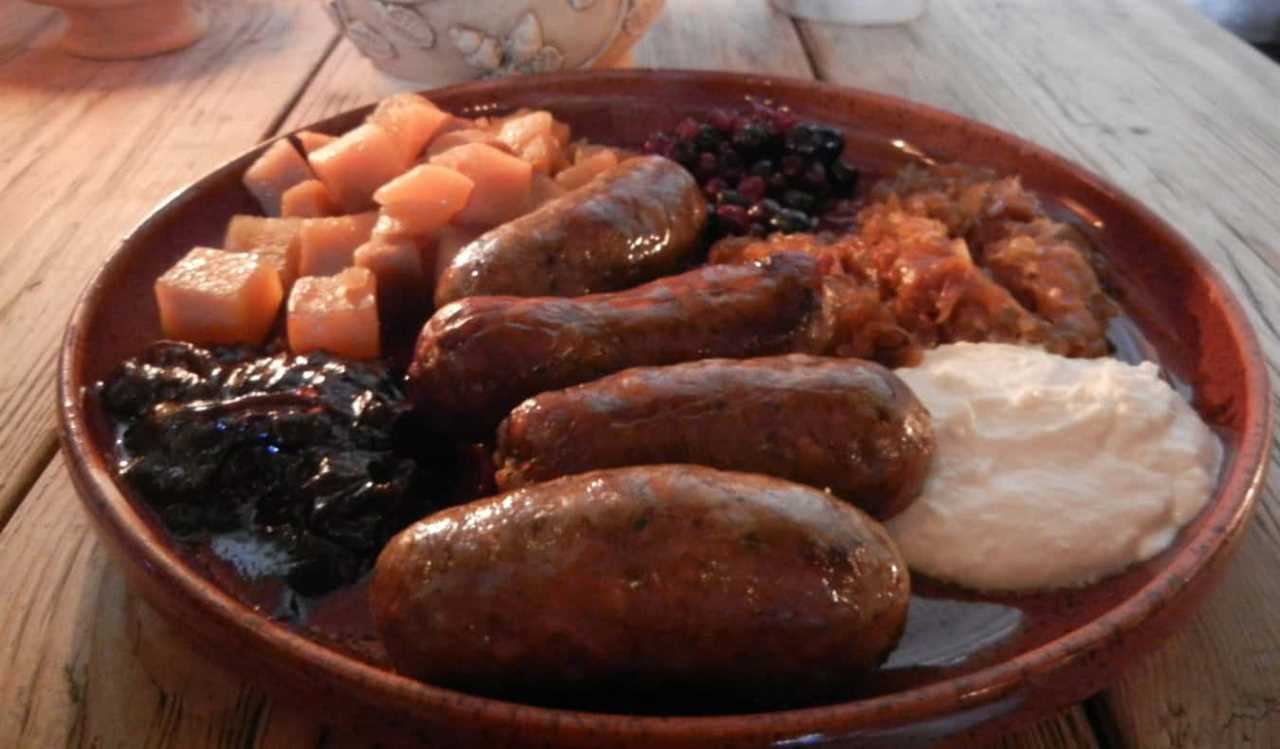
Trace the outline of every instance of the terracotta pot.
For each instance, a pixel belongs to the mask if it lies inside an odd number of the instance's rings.
[[[60,44],[64,50],[76,56],[107,60],[143,57],[186,47],[201,38],[207,32],[207,20],[202,6],[196,6],[189,0],[34,0],[62,9],[67,19],[67,27]]]
[[[629,51],[661,11],[666,0],[453,0],[430,2],[423,0],[324,0],[331,17],[347,37],[376,67],[398,77],[438,84],[511,74],[546,73],[585,68],[614,67],[629,61]]]

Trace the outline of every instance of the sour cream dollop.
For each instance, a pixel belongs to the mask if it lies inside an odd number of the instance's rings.
[[[1154,364],[1131,365],[1112,359],[1069,359],[1036,349],[1003,344],[960,343],[928,351],[919,367],[897,370],[933,416],[937,445],[933,468],[919,499],[886,524],[912,570],[972,589],[995,591],[1039,590],[1085,585],[1153,556],[1169,546],[1181,528],[1203,508],[1212,492],[1222,458],[1221,443],[1194,411],[1163,379]]]

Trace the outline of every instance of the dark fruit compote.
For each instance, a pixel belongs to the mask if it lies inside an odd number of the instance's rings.
[[[185,541],[208,543],[217,557],[237,559],[240,573],[280,578],[297,593],[312,597],[349,584],[367,573],[389,536],[432,510],[422,485],[432,466],[429,456],[412,453],[428,443],[418,437],[399,379],[383,363],[350,361],[325,354],[268,353],[242,348],[203,348],[186,343],[160,340],[123,364],[96,389],[103,408],[117,426],[117,472],[176,536]]]
[[[710,231],[713,240],[726,236],[763,236],[777,232],[846,231],[853,225],[856,208],[854,196],[858,186],[859,172],[843,157],[845,138],[839,130],[820,123],[799,120],[786,106],[779,106],[768,100],[748,99],[748,106],[740,110],[714,109],[703,119],[685,118],[671,131],[653,133],[644,143],[644,152],[666,156],[685,166],[696,177],[712,207]]]

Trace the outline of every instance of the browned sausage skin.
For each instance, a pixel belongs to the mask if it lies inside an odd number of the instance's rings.
[[[822,351],[825,345],[821,308],[821,275],[814,259],[800,254],[779,254],[757,264],[741,266],[708,266],[621,292],[574,298],[469,297],[440,309],[423,327],[409,371],[409,388],[416,407],[433,429],[453,436],[486,438],[513,407],[532,395],[589,381],[632,366],[662,365],[713,357],[742,358],[800,351]]]
[[[760,475],[725,472],[698,466],[667,465],[604,470],[555,480],[433,514],[391,540],[378,561],[371,588],[372,607],[381,636],[398,671],[430,683],[484,694],[523,697],[624,687],[631,698],[661,690],[753,696],[780,704],[846,686],[879,664],[901,636],[910,586],[906,566],[882,527],[860,511],[816,489]]]
[[[538,296],[576,296],[624,289],[680,270],[698,249],[707,214],[706,203],[694,178],[677,163],[658,156],[631,158],[584,186],[524,216],[493,229],[460,250],[442,272],[434,292],[437,307],[465,297],[483,295]]]
[[[509,489],[597,468],[660,463],[690,463],[771,475],[830,490],[878,518],[887,518],[906,508],[921,490],[935,445],[929,414],[904,382],[887,369],[867,361],[797,355],[740,360],[705,360],[664,367],[634,368],[575,387],[543,393],[520,404],[499,427],[496,457],[498,486]]]

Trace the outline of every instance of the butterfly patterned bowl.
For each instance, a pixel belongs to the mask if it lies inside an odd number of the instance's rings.
[[[547,73],[589,68],[615,67],[627,61],[629,51],[661,11],[666,0],[458,0],[323,0],[331,17],[352,43],[381,70],[400,78],[440,84],[513,74]]]

